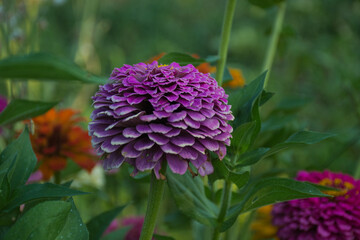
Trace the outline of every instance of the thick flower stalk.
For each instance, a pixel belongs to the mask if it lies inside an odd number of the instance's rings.
[[[273,223],[278,229],[277,235],[278,239],[295,240],[305,239],[324,240],[332,239],[337,240],[351,240],[360,239],[360,180],[356,180],[348,175],[340,173],[333,173],[328,171],[320,172],[310,172],[300,171],[296,180],[313,182],[322,185],[342,189],[339,191],[327,191],[326,193],[333,196],[329,198],[324,197],[320,198],[315,198],[295,200],[274,205],[272,212],[273,218]]]
[[[86,131],[83,130],[78,124],[84,121],[76,112],[70,109],[65,109],[57,111],[55,109],[51,109],[46,113],[33,119],[35,129],[34,134],[30,136],[33,148],[40,164],[39,169],[41,172],[44,180],[48,180],[56,172],[60,171],[66,167],[68,158],[72,160],[82,168],[91,171],[94,166],[95,166],[97,157],[91,145],[91,140]]]
[[[89,133],[92,137],[93,144],[99,154],[103,155],[103,164],[106,169],[119,168],[124,161],[134,166],[134,174],[140,171],[154,170],[156,177],[160,178],[159,172],[164,161],[174,173],[183,174],[188,170],[189,163],[193,164],[201,176],[213,173],[213,167],[207,156],[209,151],[215,152],[221,160],[226,154],[226,145],[230,144],[232,128],[228,122],[233,118],[224,89],[218,86],[216,81],[208,74],[201,73],[193,65],[181,66],[175,62],[169,65],[160,65],[155,61],[150,64],[140,63],[133,66],[127,65],[114,69],[110,77],[111,82],[102,86],[93,98],[95,111],[91,114],[92,121],[89,125]]]

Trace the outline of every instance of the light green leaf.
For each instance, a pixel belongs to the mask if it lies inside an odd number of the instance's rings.
[[[175,62],[182,66],[190,64],[196,66],[200,64],[205,62],[205,59],[195,58],[187,54],[181,53],[173,52],[167,54],[160,59],[158,60],[159,64],[170,64],[174,62]]]
[[[215,226],[219,210],[217,206],[208,199],[206,197],[203,183],[200,177],[192,177],[189,172],[183,175],[174,174],[169,170],[166,174],[170,191],[179,209],[186,215],[206,225]]]
[[[126,206],[127,205],[123,205],[110,210],[105,212],[98,215],[93,218],[86,224],[89,232],[90,240],[98,240],[100,239],[102,235],[113,220]]]
[[[32,54],[21,56],[15,56],[4,59],[0,61],[0,79],[13,78],[19,79],[20,78],[28,79],[49,80],[69,80],[80,81],[86,83],[104,84],[108,81],[106,79],[95,76],[83,70],[73,63],[67,60],[44,53],[32,53]]]
[[[175,238],[171,237],[158,234],[154,234],[153,237],[154,238],[156,239],[154,240],[175,240]]]
[[[0,113],[0,125],[8,124],[14,122],[32,118],[42,114],[46,112],[55,106],[58,103],[50,102],[52,103],[46,102],[33,101],[18,99],[16,99],[11,101],[7,107]]]

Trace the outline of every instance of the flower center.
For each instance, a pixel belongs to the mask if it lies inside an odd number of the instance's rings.
[[[165,64],[160,64],[162,65],[158,65],[158,68],[164,67],[169,65]]]
[[[331,190],[327,191],[324,191],[324,193],[334,196],[341,196],[345,195],[348,191],[354,188],[354,186],[352,183],[344,181],[343,180],[339,178],[331,179],[327,178],[323,178],[319,183],[320,185],[338,188],[342,190],[338,191],[335,191]]]

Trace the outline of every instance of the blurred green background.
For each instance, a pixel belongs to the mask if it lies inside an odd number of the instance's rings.
[[[259,144],[265,146],[269,142],[279,141],[295,130],[304,129],[338,133],[335,138],[315,146],[282,153],[271,160],[265,160],[255,166],[255,175],[274,169],[289,169],[281,172],[291,176],[300,168],[321,170],[325,168],[345,172],[359,176],[360,146],[359,136],[360,130],[360,1],[320,0],[316,1],[288,0],[284,25],[269,82],[268,90],[276,94],[262,110],[263,126]],[[225,5],[225,1],[206,0],[139,0],[135,1],[125,0],[25,0],[2,0],[0,7],[1,36],[0,41],[0,58],[4,58],[13,55],[21,55],[33,52],[46,52],[73,61],[86,70],[99,76],[109,76],[113,68],[145,61],[163,52],[184,52],[205,57],[217,54]],[[247,1],[238,1],[233,26],[228,57],[228,66],[241,69],[247,83],[263,72],[263,63],[277,8],[263,9],[252,5]],[[61,100],[60,107],[73,107],[83,110],[85,116],[90,116],[91,108],[91,98],[98,86],[75,83],[44,83],[30,79],[29,81],[13,81],[12,97],[39,100]],[[144,213],[148,185],[145,180],[129,179],[127,169],[122,169],[121,174],[106,176],[108,192],[119,192],[110,196],[99,190],[97,194],[82,199],[99,202],[99,208],[88,210],[89,204],[80,205],[79,208],[85,220],[109,207],[132,200],[133,204],[124,213],[139,214]],[[180,216],[171,203],[167,202],[166,221],[168,229],[179,223]],[[9,97],[8,82],[0,81],[0,94]],[[184,229],[190,229],[184,217]]]

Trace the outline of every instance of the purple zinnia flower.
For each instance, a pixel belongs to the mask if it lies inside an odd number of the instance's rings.
[[[273,218],[273,224],[278,227],[278,231],[277,235],[279,239],[294,240],[353,240],[360,239],[360,180],[356,180],[348,175],[340,173],[333,173],[329,171],[319,172],[312,172],[300,171],[296,179],[302,181],[307,181],[318,184],[341,189],[340,191],[326,191],[326,193],[334,197],[328,197],[314,198],[294,200],[287,202],[275,204],[272,212]]]
[[[134,166],[134,174],[141,171],[154,169],[156,176],[160,178],[159,172],[162,162],[166,161],[173,173],[184,174],[188,168],[190,161],[197,169],[199,174],[203,176],[213,172],[213,168],[207,156],[208,151],[213,151],[222,159],[226,153],[226,145],[230,144],[232,128],[227,121],[234,119],[224,89],[218,86],[216,81],[208,74],[200,73],[193,65],[181,66],[176,63],[159,66],[156,61],[150,64],[139,63],[133,66],[125,65],[121,68],[115,68],[110,77],[111,83],[103,85],[93,98],[95,111],[91,114],[92,121],[89,125],[89,133],[92,137],[92,142],[98,153],[104,156],[103,167],[107,169],[118,168],[124,161]]]

